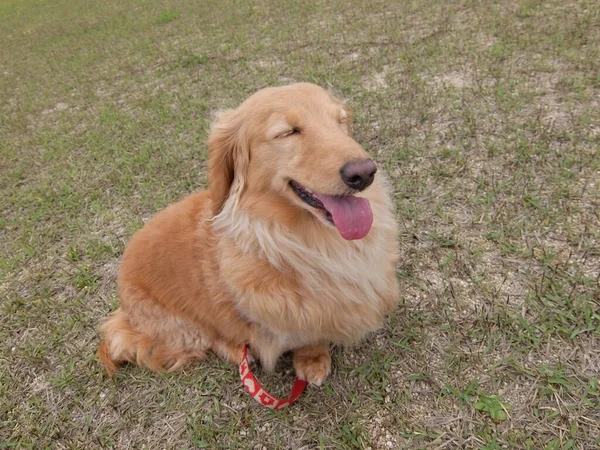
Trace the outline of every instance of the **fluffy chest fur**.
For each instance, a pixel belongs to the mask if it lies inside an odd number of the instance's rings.
[[[222,275],[235,295],[236,306],[240,314],[258,325],[264,332],[279,336],[279,340],[304,345],[311,342],[328,341],[343,343],[356,342],[366,333],[379,327],[385,314],[391,310],[397,301],[398,291],[395,270],[397,259],[396,223],[387,194],[381,185],[375,185],[367,194],[373,209],[375,219],[369,235],[360,241],[344,241],[335,229],[328,228],[314,220],[308,220],[300,226],[291,229],[266,218],[253,216],[252,212],[236,205],[233,200],[227,202],[222,212],[212,223],[213,229],[220,237],[219,256]],[[282,343],[283,350],[289,350],[293,344]]]

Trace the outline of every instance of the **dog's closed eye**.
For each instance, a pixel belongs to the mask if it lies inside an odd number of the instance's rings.
[[[300,128],[296,127],[291,127],[293,128],[290,128],[276,136],[276,138],[283,138],[298,134],[301,134],[301,132]]]

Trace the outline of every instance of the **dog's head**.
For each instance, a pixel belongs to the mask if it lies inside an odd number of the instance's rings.
[[[214,214],[219,214],[228,198],[235,203],[259,204],[262,198],[276,196],[283,207],[306,210],[327,226],[335,226],[345,239],[360,239],[368,233],[373,219],[369,201],[357,194],[372,185],[377,168],[368,155],[351,136],[351,112],[344,103],[334,98],[324,89],[308,83],[300,83],[288,86],[263,89],[250,97],[236,109],[222,113],[212,128],[209,140],[210,166],[209,182]]]

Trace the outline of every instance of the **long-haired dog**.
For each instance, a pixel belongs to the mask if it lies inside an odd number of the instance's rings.
[[[192,195],[158,213],[133,238],[123,256],[118,279],[119,308],[108,317],[100,327],[104,337],[97,352],[108,373],[112,375],[120,362],[131,361],[155,371],[172,371],[212,351],[234,364],[240,363],[244,343],[266,370],[273,370],[279,356],[291,349],[296,376],[318,385],[329,375],[331,364],[330,343],[348,344],[359,341],[365,334],[380,327],[385,316],[397,304],[398,292],[395,268],[398,258],[396,221],[386,186],[369,156],[351,136],[351,113],[346,105],[318,86],[303,83],[257,91],[236,109],[222,113],[211,130],[209,141],[209,189]]]

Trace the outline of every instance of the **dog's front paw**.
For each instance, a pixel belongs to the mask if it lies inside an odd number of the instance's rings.
[[[305,380],[309,383],[319,386],[322,384],[329,374],[331,369],[331,358],[327,347],[307,347],[294,351],[294,369],[298,378]]]

